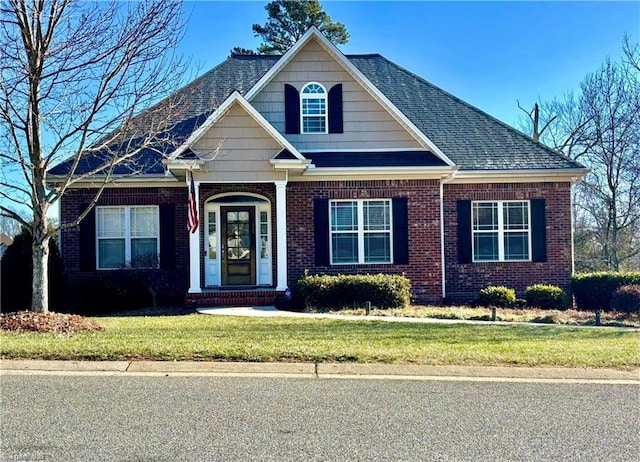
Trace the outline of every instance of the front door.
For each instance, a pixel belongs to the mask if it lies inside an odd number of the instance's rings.
[[[256,284],[255,259],[255,207],[229,206],[221,206],[220,211],[222,239],[221,247],[222,286],[243,286]]]

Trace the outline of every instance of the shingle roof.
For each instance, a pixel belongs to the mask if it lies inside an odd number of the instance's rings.
[[[409,119],[455,163],[463,170],[528,169],[549,169],[582,168],[581,165],[533,140],[519,131],[500,121],[379,55],[363,55],[359,56],[348,56],[349,60]]]
[[[462,170],[496,170],[561,169],[584,168],[580,164],[534,141],[529,137],[381,56],[376,54],[346,56],[397,108]],[[177,97],[189,103],[180,114],[181,118],[166,136],[174,141],[172,146],[183,141],[236,89],[243,95],[279,60],[280,56],[265,55],[233,55],[220,64],[168,97],[166,101]],[[167,152],[168,146],[159,146],[155,149],[148,149],[142,152],[142,163],[150,168],[145,173],[157,173],[161,168],[162,152]],[[51,169],[51,174],[65,174],[71,163],[65,162]],[[96,162],[86,159],[77,173],[82,173]]]
[[[306,158],[311,160],[316,167],[423,167],[447,167],[446,163],[429,151],[395,151],[391,152],[304,152]]]

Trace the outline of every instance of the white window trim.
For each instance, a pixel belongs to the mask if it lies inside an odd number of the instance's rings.
[[[471,229],[472,263],[509,262],[528,262],[532,261],[532,235],[531,212],[531,200],[482,200],[480,201],[472,201],[471,210]],[[528,245],[528,259],[513,259],[505,260],[504,236],[510,232],[517,233],[527,232]],[[517,230],[504,230],[504,205],[508,203],[527,203],[527,229]],[[477,204],[497,204],[497,216],[498,230],[474,230],[474,206]],[[498,233],[498,260],[484,260],[475,258],[475,234],[491,234]]]
[[[106,271],[124,269],[158,269],[160,265],[160,219],[159,206],[155,205],[149,205],[127,206],[117,205],[119,206],[96,206],[95,221],[95,242],[96,264],[97,270]],[[156,225],[157,233],[155,237],[157,244],[156,253],[158,257],[156,266],[150,267],[131,268],[131,215],[130,210],[138,208],[150,208],[152,207],[157,210],[156,217]],[[98,211],[102,209],[124,209],[125,231],[124,229],[125,251],[125,265],[121,268],[100,268],[100,254],[99,241],[102,239],[111,239],[109,238],[100,238],[98,233],[99,221],[99,215]]]
[[[393,226],[393,205],[391,199],[353,199],[329,200],[329,246],[330,264],[335,266],[350,265],[379,265],[392,264],[394,260],[393,249],[394,245]],[[356,202],[357,206],[357,231],[332,231],[332,221],[331,204],[341,202]],[[386,202],[389,207],[389,231],[379,230],[364,231],[364,202],[378,202],[380,201]],[[332,234],[353,234],[357,233],[358,245],[358,262],[334,262],[333,253]],[[381,233],[383,232],[389,234],[390,239],[389,243],[390,247],[389,252],[389,261],[365,262],[365,234],[376,233]]]
[[[300,134],[328,134],[328,94],[327,90],[325,86],[317,82],[309,82],[302,86],[300,93]],[[314,132],[316,131],[309,132],[304,130],[304,117],[309,117],[318,118],[323,117],[318,115],[304,115],[303,106],[303,99],[319,99],[320,94],[309,94],[305,97],[304,93],[304,89],[311,85],[318,85],[323,89],[324,93],[322,96],[325,102],[324,124],[325,130],[322,132]]]

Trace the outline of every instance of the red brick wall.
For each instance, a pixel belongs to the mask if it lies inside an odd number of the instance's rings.
[[[288,242],[288,282],[291,286],[307,269],[312,273],[385,273],[404,274],[411,280],[414,300],[418,302],[440,302],[442,293],[441,272],[439,208],[439,185],[437,180],[372,180],[368,181],[340,181],[290,182],[287,186]],[[524,183],[472,185],[445,184],[445,244],[447,301],[468,302],[475,298],[479,289],[489,284],[506,285],[515,288],[521,297],[527,285],[540,282],[553,283],[568,291],[570,287],[571,264],[571,222],[570,183]],[[341,199],[390,198],[405,196],[408,200],[409,234],[409,265],[383,264],[315,267],[314,240],[313,200],[318,198]],[[457,227],[456,200],[508,200],[546,198],[547,263],[515,262],[457,264]],[[154,205],[168,203],[175,205],[176,266],[174,275],[187,288],[189,261],[188,234],[186,227],[186,188],[117,188],[105,190],[97,205]],[[277,272],[276,247],[278,227],[276,221],[275,186],[271,184],[219,185],[201,185],[200,194],[200,212],[207,199],[220,193],[249,192],[259,194],[270,200],[272,207],[272,252],[274,282]],[[62,257],[71,287],[93,276],[96,272],[80,272],[79,231],[77,227],[61,232]],[[95,190],[71,190],[61,201],[62,222],[73,221],[81,211],[80,207],[92,199]],[[204,229],[201,225],[199,233],[202,243]]]
[[[569,183],[542,182],[538,183],[477,184],[444,184],[446,283],[447,302],[467,302],[476,298],[478,290],[488,285],[504,285],[516,289],[519,297],[523,297],[525,287],[535,283],[551,283],[569,291],[572,268],[571,211],[571,195]],[[495,262],[459,264],[457,252],[457,223],[456,200],[524,200],[544,197],[546,209],[547,262]]]
[[[187,287],[189,265],[188,232],[186,228],[187,214],[187,191],[186,187],[148,188],[109,188],[104,190],[97,205],[149,205],[174,204],[175,222],[174,234],[176,239],[175,246],[175,268],[172,272],[178,286]],[[84,282],[95,277],[98,271],[80,271],[80,236],[79,227],[62,230],[61,238],[61,253],[70,289],[70,295],[73,295],[75,289]],[[60,210],[62,223],[73,222],[82,211],[81,207],[91,202],[95,194],[96,189],[72,189],[61,199]]]
[[[341,274],[356,273],[384,273],[405,274],[411,281],[414,300],[422,302],[440,302],[442,293],[441,278],[439,183],[435,180],[372,180],[370,181],[347,181],[291,182],[287,185],[288,245],[288,282],[291,286],[307,269],[311,273]],[[322,267],[315,266],[314,240],[314,221],[313,200],[321,198],[340,199],[392,198],[405,196],[408,200],[409,238],[409,265],[381,264],[351,265],[341,265]]]

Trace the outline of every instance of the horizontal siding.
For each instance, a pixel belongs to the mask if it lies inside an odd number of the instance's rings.
[[[284,134],[285,129],[284,108],[284,83],[293,85],[299,90],[307,83],[312,81],[320,83],[328,90],[336,84],[343,83],[344,134],[313,134],[297,135],[285,134],[288,140],[300,150],[395,148],[421,148],[420,144],[358,83],[316,42],[312,40],[297,54],[250,103],[280,132]]]
[[[203,170],[198,176],[199,180],[210,181],[256,181],[279,180],[284,178],[284,173],[275,171],[269,162],[282,148],[257,122],[238,105],[234,105],[225,116],[212,127],[194,144],[193,149],[197,152],[204,153],[218,151],[214,159],[205,163]]]

